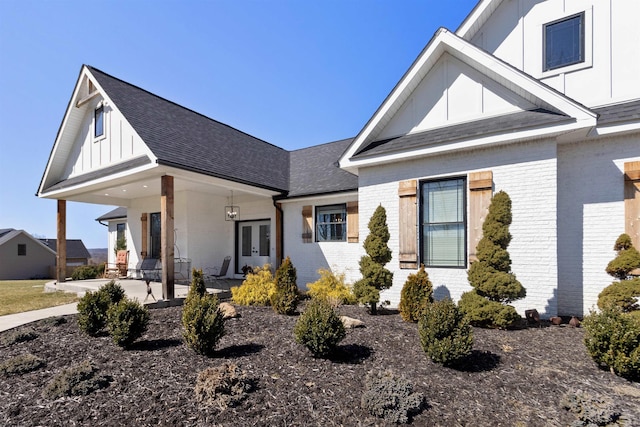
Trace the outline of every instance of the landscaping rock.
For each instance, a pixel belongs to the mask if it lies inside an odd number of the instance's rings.
[[[341,316],[340,319],[346,329],[356,328],[365,326],[364,322],[358,319],[352,318],[345,316]]]
[[[219,304],[219,308],[222,313],[223,313],[223,317],[224,319],[228,319],[240,317],[239,313],[237,313],[237,311],[234,306],[227,302],[223,302]]]

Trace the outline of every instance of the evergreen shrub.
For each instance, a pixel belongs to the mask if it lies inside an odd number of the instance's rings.
[[[295,326],[294,331],[295,340],[309,349],[315,357],[326,357],[335,349],[340,341],[347,335],[343,324],[336,312],[326,300],[318,299],[311,299],[307,305],[305,310],[300,316]]]
[[[405,377],[395,375],[392,371],[370,371],[365,378],[365,390],[361,399],[361,407],[367,410],[370,414],[383,419],[387,422],[391,423],[402,424],[409,422],[411,416],[419,413],[423,406],[424,398],[422,394],[413,392],[413,386]]]
[[[46,386],[43,391],[43,397],[54,400],[62,397],[71,396],[80,396],[87,395],[92,392],[99,389],[106,388],[109,384],[112,378],[105,376],[97,375],[97,369],[88,361],[84,361],[79,364],[63,370],[60,374],[56,375]]]
[[[232,299],[235,304],[249,306],[266,306],[270,304],[271,296],[275,293],[276,289],[275,280],[271,272],[270,265],[266,263],[262,268],[258,267],[253,268],[253,272],[247,274],[246,278],[240,286],[231,288]]]
[[[582,325],[586,332],[584,341],[587,350],[593,359],[599,366],[608,368],[620,376],[632,380],[640,380],[640,318],[624,313],[617,307],[609,306],[598,313],[592,312],[584,318]]]
[[[183,336],[188,347],[200,354],[207,356],[213,355],[216,345],[225,333],[224,326],[224,317],[219,308],[219,300],[215,295],[204,292],[200,283],[201,272],[193,276],[192,283],[189,291],[182,308],[182,324],[184,329]]]
[[[89,291],[80,299],[77,306],[78,314],[78,324],[80,329],[91,336],[96,336],[105,326],[107,318],[107,313],[110,303],[109,295],[99,291]]]
[[[403,320],[409,322],[417,322],[421,312],[426,304],[433,302],[433,287],[425,270],[424,265],[421,265],[419,271],[415,274],[410,274],[407,279],[401,291],[401,298],[398,307],[399,312]]]
[[[2,344],[9,346],[15,344],[22,342],[30,341],[36,339],[38,335],[33,328],[26,328],[28,329],[10,331],[3,335],[1,340]]]
[[[107,325],[110,334],[114,342],[121,347],[129,347],[134,341],[142,336],[147,329],[150,317],[148,309],[138,302],[125,298],[110,306],[107,313]]]
[[[71,276],[72,280],[78,280],[95,279],[98,275],[98,270],[95,266],[89,265],[84,266],[80,266],[74,269]]]
[[[630,236],[627,234],[621,234],[616,241],[614,245],[614,249],[617,253],[617,256],[606,266],[606,272],[610,275],[620,280],[623,280],[627,278],[630,271],[640,267],[640,254],[637,249],[633,246]]]
[[[99,291],[105,293],[108,297],[110,304],[116,304],[122,300],[125,296],[125,292],[121,285],[113,280],[111,280],[99,288]]]
[[[16,375],[20,375],[37,370],[45,365],[45,361],[42,359],[30,353],[28,353],[6,359],[0,363],[0,376],[6,377]]]
[[[380,291],[385,290],[391,287],[393,278],[393,273],[384,267],[392,258],[392,252],[388,245],[390,235],[387,224],[386,209],[380,204],[372,215],[368,224],[369,232],[363,244],[366,254],[362,256],[359,263],[360,267],[360,271],[363,277],[354,284],[353,291],[359,303],[364,304],[369,306],[371,314],[377,314],[377,305],[380,300]]]
[[[473,291],[469,291],[462,294],[459,304],[459,309],[465,314],[467,318],[473,326],[488,328],[497,328],[506,329],[514,326],[521,320],[521,316],[517,312],[513,306],[503,304],[482,297]]]
[[[452,300],[446,299],[426,305],[418,323],[418,328],[421,346],[427,355],[432,361],[448,366],[460,361],[471,354],[473,343],[473,333],[468,321]]]
[[[622,311],[627,312],[635,311],[640,309],[639,305],[640,293],[640,278],[636,278],[629,280],[622,280],[619,282],[614,282],[603,290],[598,297],[598,308],[603,309],[609,306],[614,306],[619,307]]]
[[[306,285],[308,289],[307,294],[313,298],[320,299],[325,299],[331,301],[336,301],[340,304],[355,304],[356,299],[352,291],[345,283],[345,277],[344,273],[336,274],[328,269],[319,269],[320,278],[315,282]]]
[[[275,286],[276,290],[271,296],[270,301],[273,308],[276,313],[287,315],[291,315],[295,313],[299,299],[299,293],[297,285],[297,272],[288,256],[276,271]]]

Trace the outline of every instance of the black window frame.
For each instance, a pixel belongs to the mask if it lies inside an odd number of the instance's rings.
[[[315,242],[346,242],[347,238],[347,212],[346,203],[315,206],[315,212],[314,216],[315,224]],[[323,211],[327,212],[333,210],[339,210],[342,212],[342,219],[339,221],[328,221],[324,220],[320,221],[320,217],[323,213]],[[329,233],[320,232],[320,226],[328,226],[330,230],[341,230],[341,234],[340,238],[322,238]],[[338,234],[331,233],[331,237]]]
[[[94,138],[99,138],[103,137],[105,133],[104,130],[105,126],[104,119],[104,105],[99,105],[94,111]]]
[[[543,65],[543,72],[551,71],[554,70],[585,62],[586,58],[585,45],[585,11],[571,15],[543,25],[543,51],[542,55]],[[572,59],[565,62],[550,65],[550,60],[547,54],[553,49],[549,49],[550,40],[548,38],[548,32],[554,26],[560,25],[578,18],[579,22],[579,54],[577,59]]]
[[[467,210],[468,206],[467,187],[467,176],[457,176],[438,179],[421,180],[419,183],[419,216],[418,220],[419,226],[419,237],[418,241],[419,245],[419,260],[425,267],[436,268],[461,269],[467,268],[468,258],[468,225]],[[426,207],[424,191],[424,187],[429,184],[450,181],[460,181],[459,187],[462,193],[462,221],[449,222],[443,223],[425,221],[425,211]],[[462,259],[457,259],[457,265],[451,265],[435,263],[430,263],[428,255],[426,252],[426,240],[429,236],[425,236],[425,226],[434,225],[437,224],[461,224],[463,229],[463,238]]]

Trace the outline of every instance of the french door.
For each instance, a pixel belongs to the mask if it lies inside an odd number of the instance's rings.
[[[243,221],[237,223],[236,233],[238,268],[241,272],[243,266],[255,267],[270,263],[270,250],[271,228],[270,220],[261,220],[257,221]]]

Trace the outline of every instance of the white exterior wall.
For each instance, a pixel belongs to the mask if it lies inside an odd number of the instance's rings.
[[[97,96],[87,104],[83,106],[84,112],[79,132],[76,136],[65,167],[64,176],[68,178],[83,174],[131,159],[147,153],[147,147],[122,115],[107,102],[104,107],[104,136],[94,139],[94,112],[99,102],[103,101],[102,96]]]
[[[232,258],[228,275],[233,277],[235,260],[235,222],[224,220],[224,206],[228,204],[227,197],[187,191],[181,191],[174,194],[174,258],[190,259],[192,268],[206,270],[221,267],[224,257],[231,256]],[[130,253],[130,268],[134,268],[140,261],[142,232],[140,220],[142,213],[160,212],[160,197],[152,197],[134,200],[128,210],[127,242]],[[270,198],[239,198],[233,203],[240,206],[241,220],[271,219],[272,235],[275,235],[275,209]],[[275,255],[275,239],[271,240],[272,259]],[[150,219],[145,232],[149,235]]]
[[[387,266],[394,274],[393,287],[381,295],[381,301],[389,300],[392,306],[399,304],[401,289],[408,275],[418,270],[400,270],[397,256],[399,252],[398,235],[398,182],[409,179],[433,179],[466,175],[470,172],[489,170],[493,171],[494,191],[506,190],[512,201],[513,220],[510,230],[513,238],[508,249],[512,260],[512,270],[527,290],[527,299],[514,302],[514,306],[522,315],[525,309],[535,308],[544,316],[556,315],[557,298],[556,291],[557,284],[556,181],[556,141],[543,140],[533,142],[402,162],[378,167],[361,168],[359,178],[360,240],[365,239],[367,232],[366,223],[379,203],[387,209],[387,219],[391,237],[389,243],[394,257]],[[471,290],[467,277],[467,270],[458,268],[426,268],[438,299],[448,296],[457,301],[463,292]]]
[[[359,270],[359,261],[364,252],[362,245],[363,241],[363,226],[366,231],[368,219],[363,216],[361,210],[359,214],[359,224],[360,234],[358,243],[338,242],[321,242],[303,243],[302,237],[303,223],[302,211],[303,206],[310,205],[317,206],[339,204],[357,200],[357,195],[340,195],[310,199],[300,199],[283,202],[284,234],[284,257],[289,256],[297,272],[298,286],[302,290],[306,289],[306,285],[315,281],[320,277],[317,271],[322,268],[331,270],[335,273],[344,273],[346,283],[352,284],[361,277]]]
[[[117,224],[125,223],[125,236],[127,243],[127,248],[130,252],[129,258],[131,262],[131,244],[128,242],[132,242],[131,237],[129,230],[129,227],[126,219],[122,218],[121,219],[111,220],[108,221],[108,227],[107,262],[109,264],[116,264],[116,257],[115,250],[117,238]]]
[[[572,98],[588,106],[597,106],[640,97],[640,56],[630,53],[640,51],[640,28],[637,24],[637,18],[640,14],[640,2],[635,1],[599,0],[505,0],[472,39],[473,43]],[[543,73],[543,26],[547,23],[585,11],[585,62]]]
[[[640,161],[640,135],[631,135],[562,145],[558,149],[558,216],[559,242],[558,246],[559,278],[559,309],[562,314],[582,316],[588,313],[590,309],[596,308],[598,294],[615,280],[605,272],[606,265],[616,256],[613,246],[619,235],[625,232],[624,191],[624,162]]]

